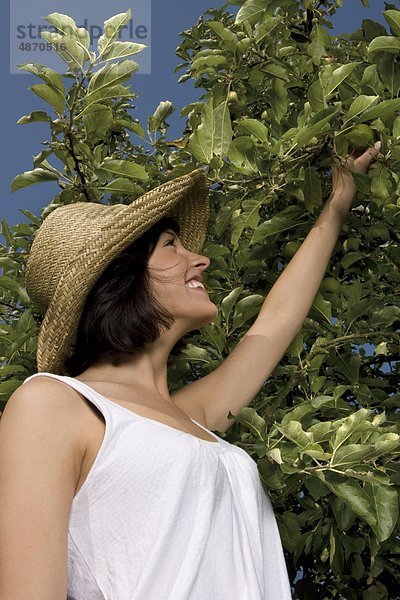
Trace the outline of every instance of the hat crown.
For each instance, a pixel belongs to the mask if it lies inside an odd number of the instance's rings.
[[[54,294],[62,274],[72,267],[74,261],[78,261],[84,251],[89,239],[93,238],[100,233],[103,228],[110,224],[116,215],[125,208],[125,205],[115,205],[111,206],[100,204],[80,202],[72,204],[61,206],[53,210],[44,220],[36,232],[28,259],[26,271],[26,288],[29,295],[39,307],[44,315]],[[43,260],[46,255],[49,260]]]

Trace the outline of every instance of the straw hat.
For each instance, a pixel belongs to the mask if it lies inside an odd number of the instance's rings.
[[[179,222],[181,243],[190,251],[199,253],[204,243],[209,216],[208,189],[204,170],[197,169],[191,172],[164,183],[146,193],[129,204],[104,205],[99,203],[81,202],[58,207],[48,214],[36,232],[27,262],[26,275],[26,288],[29,295],[40,309],[44,317],[39,330],[37,349],[37,370],[65,375],[64,360],[71,353],[83,307],[90,290],[100,275],[116,256],[164,216],[174,217]]]

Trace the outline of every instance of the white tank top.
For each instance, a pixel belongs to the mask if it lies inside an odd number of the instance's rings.
[[[28,377],[24,382],[38,376],[54,377],[71,386],[98,408],[105,420],[105,435],[89,474],[73,500],[69,519],[68,538],[68,600],[291,600],[291,594],[281,542],[271,504],[263,489],[256,463],[244,450],[225,441],[192,419],[194,423],[215,437],[215,442],[208,441],[133,412],[106,398],[85,384],[71,377],[42,372]]]

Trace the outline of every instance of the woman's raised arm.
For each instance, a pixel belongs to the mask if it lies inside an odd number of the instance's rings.
[[[254,322],[223,363],[212,372],[187,386],[178,392],[181,403],[192,404],[202,413],[209,429],[225,432],[235,421],[227,418],[228,411],[236,416],[241,408],[249,405],[252,400],[280,361],[290,343],[301,329],[318,291],[340,232],[344,220],[351,206],[356,191],[351,171],[366,173],[372,166],[372,159],[379,156],[379,146],[367,149],[360,157],[351,155],[343,166],[335,160],[333,164],[333,189],[318,218],[295,255],[280,275],[266,297]]]

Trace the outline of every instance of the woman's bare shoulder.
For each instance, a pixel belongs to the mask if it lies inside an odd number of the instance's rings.
[[[81,428],[84,429],[84,420],[88,412],[87,404],[75,389],[59,380],[50,377],[42,376],[32,379],[20,385],[12,394],[6,404],[2,417],[1,422],[10,419],[28,419],[34,427],[40,427],[42,423],[48,426],[52,424],[57,425],[58,432],[75,433],[79,437]]]

